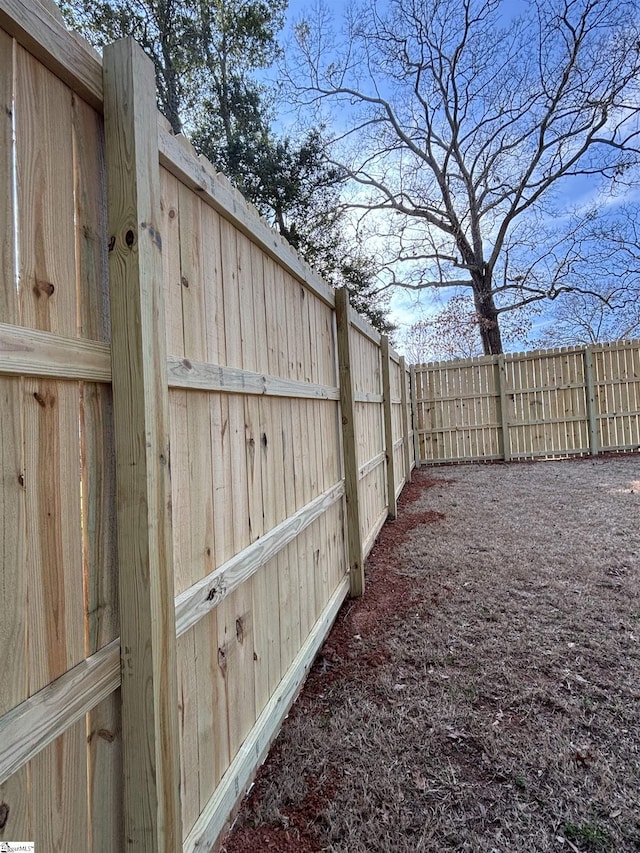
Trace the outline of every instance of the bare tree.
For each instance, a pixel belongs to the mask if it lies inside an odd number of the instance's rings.
[[[640,334],[640,294],[636,293],[634,302],[630,304],[625,312],[613,310],[606,301],[591,294],[572,292],[563,296],[555,311],[553,322],[540,338],[538,344],[542,347],[589,345],[599,342],[638,338]]]
[[[410,326],[399,341],[399,345],[410,363],[422,363],[435,360],[466,359],[475,357],[483,354],[481,339],[478,333],[478,327],[482,320],[476,312],[473,299],[470,295],[456,294],[447,301],[440,310],[419,320]],[[533,310],[529,305],[524,308],[511,313],[506,317],[501,330],[503,342],[507,344],[515,341],[527,343],[532,328]]]
[[[373,0],[349,13],[341,36],[334,31],[330,14],[321,6],[295,27],[297,48],[287,76],[300,105],[335,109],[337,132],[329,156],[347,170],[360,189],[353,204],[363,211],[363,222],[375,220],[374,230],[393,247],[385,287],[400,285],[411,288],[471,288],[484,353],[501,353],[500,316],[506,312],[571,291],[599,293],[571,276],[571,241],[561,229],[570,227],[562,203],[573,185],[575,195],[632,180],[640,158],[640,18],[635,0],[530,0],[521,16],[510,18],[510,4],[496,0]]]
[[[565,247],[565,263],[567,276],[582,287],[562,294],[556,305],[552,322],[544,332],[538,342],[542,346],[557,346],[585,344],[631,338],[640,336],[640,210],[638,204],[622,206],[604,225],[595,211],[588,213],[570,234]]]

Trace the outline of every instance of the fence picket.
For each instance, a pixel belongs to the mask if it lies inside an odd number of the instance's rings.
[[[467,361],[440,362],[412,367],[415,390],[412,405],[420,420],[418,428],[422,461],[434,463],[498,459],[531,459],[635,449],[640,445],[638,401],[640,397],[640,341],[623,341],[594,346],[555,349],[488,357]],[[467,401],[476,400],[473,412]]]
[[[179,790],[179,759],[174,588],[169,501],[168,385],[166,378],[165,336],[157,331],[164,326],[160,240],[160,183],[157,162],[155,87],[152,63],[132,40],[122,40],[104,49],[105,124],[110,233],[115,236],[110,258],[112,321],[112,352],[118,500],[118,540],[120,572],[120,624],[123,667],[122,696],[126,835],[139,851],[178,851],[182,842]]]

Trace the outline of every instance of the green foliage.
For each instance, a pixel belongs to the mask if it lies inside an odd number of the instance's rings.
[[[286,136],[279,138],[271,130],[270,93],[255,77],[256,70],[268,67],[279,53],[276,37],[283,24],[287,0],[92,0],[58,0],[65,19],[98,48],[121,37],[133,36],[154,62],[159,110],[166,116],[176,134],[188,128],[194,147],[223,172],[309,263],[335,286],[348,285],[352,295],[352,304],[383,332],[391,329],[385,318],[385,302],[376,300],[373,263],[346,239],[340,209],[340,188],[347,176],[327,162],[322,129],[313,129],[298,141]]]
[[[610,849],[610,837],[606,831],[597,825],[588,823],[579,825],[568,821],[564,826],[564,835],[570,841],[580,842],[581,844],[586,845],[586,849],[596,851],[602,851]]]
[[[231,112],[248,119],[255,115],[261,89],[252,76],[254,70],[267,67],[277,55],[276,35],[283,25],[287,0],[141,0],[58,0],[65,20],[98,48],[121,37],[133,36],[154,62],[159,108],[171,123],[174,132],[181,132],[184,124],[206,115],[211,122],[215,115],[222,136],[227,133]]]
[[[352,306],[382,333],[390,333],[394,328],[386,318],[390,297],[377,294],[375,263],[355,240],[349,240],[346,235],[345,211],[340,201],[340,192],[347,178],[344,172],[329,163],[325,155],[325,142],[321,129],[312,129],[298,143],[289,137],[275,138],[258,108],[252,120],[247,112],[235,121],[226,147],[217,143],[213,127],[202,127],[194,136],[194,145],[236,184],[243,194],[316,271],[335,287],[348,286]]]

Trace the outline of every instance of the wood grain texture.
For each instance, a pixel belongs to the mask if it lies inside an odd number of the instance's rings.
[[[380,345],[381,336],[379,332],[363,317],[352,308],[350,311],[350,321],[352,326],[357,329],[365,337],[373,343],[377,345]]]
[[[247,584],[238,586],[218,607],[218,647],[222,653],[226,692],[230,758],[235,754],[255,720],[255,688],[253,668],[253,619],[251,586]],[[229,451],[229,486],[230,504],[224,508],[232,521],[231,540],[232,553],[238,554],[250,543],[249,506],[245,445],[244,400],[237,396],[226,397],[226,440]],[[225,364],[234,367],[243,368],[241,306],[239,292],[238,235],[230,221],[220,217],[220,231],[222,290],[225,322],[224,326]]]
[[[344,487],[342,483],[338,483],[287,519],[271,529],[260,538],[222,564],[209,575],[195,583],[176,598],[177,635],[181,636],[248,579],[263,565],[270,561],[314,521],[344,495]]]
[[[351,373],[350,322],[350,310],[347,289],[343,288],[336,291],[336,314],[338,359],[345,483],[345,491],[347,526],[347,541],[351,591],[353,598],[364,594],[364,577],[363,552],[360,528],[358,460],[355,429],[354,392]]]
[[[382,451],[359,467],[358,472],[359,481],[363,479],[370,473],[378,467],[386,462],[386,452]]]
[[[53,334],[6,324],[0,324],[0,374],[71,379],[109,383],[111,379],[111,356],[110,347],[106,344]]]
[[[352,325],[350,338],[351,346],[351,371],[355,400],[355,428],[358,464],[367,471],[359,480],[359,512],[361,541],[367,540],[381,513],[388,508],[387,492],[393,494],[395,487],[390,491],[387,476],[388,472],[385,464],[368,469],[368,463],[382,455],[386,462],[387,455],[387,440],[385,430],[385,412],[383,387],[381,346]],[[390,401],[391,393],[385,398]]]
[[[224,668],[220,666],[220,613],[214,609],[194,629],[198,656],[197,665],[198,695],[198,730],[200,810],[212,794],[229,763],[229,732],[227,708],[227,682]],[[213,566],[219,566],[233,550],[232,514],[225,510],[230,493],[231,448],[227,429],[228,407],[221,395],[209,394],[211,462],[211,481],[213,493]],[[208,362],[225,364],[226,358],[220,215],[200,200],[200,213],[203,231],[202,251],[206,261],[203,269],[206,313],[206,358]]]
[[[192,551],[193,528],[190,481],[191,475],[189,449],[189,395],[179,390],[171,390],[169,396],[171,462],[172,523],[174,568],[174,583],[176,595],[194,581],[194,561]],[[184,354],[185,338],[183,291],[192,283],[182,275],[182,263],[184,255],[188,260],[190,242],[188,236],[189,210],[184,211],[184,227],[181,223],[183,187],[163,169],[160,176],[163,247],[163,266],[167,346],[177,353]],[[176,647],[181,770],[180,791],[183,832],[188,832],[199,812],[198,696],[197,691],[195,633],[178,639]],[[181,244],[181,233],[185,236],[185,248]],[[186,275],[191,275],[187,259]],[[194,280],[194,289],[198,289],[198,282]]]
[[[386,507],[378,516],[370,526],[369,532],[363,541],[363,550],[364,558],[366,559],[370,552],[380,531],[388,518]]]
[[[349,590],[349,579],[345,578],[335,591],[317,622],[298,653],[295,659],[259,717],[251,732],[236,755],[215,794],[206,805],[195,826],[185,840],[184,853],[208,852],[223,830],[236,802],[243,796],[247,787],[264,758],[303,682],[318,651],[322,645]]]
[[[284,269],[291,273],[330,306],[334,305],[333,289],[311,269],[289,245],[265,221],[260,219],[237,190],[222,176],[215,172],[214,167],[204,157],[194,158],[166,128],[161,121],[158,129],[160,160],[161,165],[168,170],[245,235],[255,242]]]
[[[3,686],[0,702],[0,714],[5,714],[27,698],[27,586],[24,471],[23,384],[21,378],[0,378],[0,648],[12,651],[0,657],[0,682]],[[0,30],[0,323],[19,324],[20,308],[16,283],[16,270],[14,216],[12,116],[14,99],[13,84],[14,41]],[[29,813],[27,768],[23,767],[16,774],[0,783],[0,801],[7,804],[9,812],[6,824],[0,831],[0,840],[31,837]]]
[[[122,40],[104,50],[105,129],[110,233],[114,240],[110,256],[114,414],[117,455],[118,545],[120,572],[123,737],[126,835],[136,850],[179,851],[182,841],[179,789],[179,759],[174,592],[171,538],[167,393],[165,337],[157,331],[165,327],[162,294],[161,220],[154,77],[151,63],[131,40]]]
[[[387,493],[387,504],[389,517],[395,520],[397,513],[395,464],[394,449],[394,436],[392,416],[392,405],[391,386],[389,343],[387,335],[382,335],[381,342],[382,378],[384,422],[384,443],[386,455]]]
[[[86,585],[86,615],[87,655],[92,655],[119,637],[119,612],[115,517],[115,459],[112,390],[102,377],[97,377],[101,384],[86,381],[81,385],[82,487],[82,527]],[[72,99],[73,141],[75,176],[76,285],[79,296],[79,329],[83,337],[100,343],[107,354],[105,359],[109,383],[111,376],[110,349],[110,313],[107,247],[106,175],[104,157],[104,129],[102,115],[77,96]],[[117,853],[124,848],[124,811],[123,794],[121,697],[119,688],[91,708],[86,718],[87,765],[90,817],[90,840],[94,849],[109,853]],[[86,368],[87,360],[84,352],[79,362]],[[118,652],[117,684],[120,679]]]
[[[23,382],[24,437],[28,591],[29,653],[29,694],[33,694],[85,658],[85,624],[79,424],[81,391],[77,383],[28,377]],[[17,223],[20,234],[19,299],[21,325],[70,338],[78,336],[78,294],[76,288],[74,166],[71,90],[20,47],[15,54],[15,138]],[[86,741],[77,724],[33,759],[29,770],[31,827],[32,837],[47,849],[73,848],[86,841],[88,826],[86,763]],[[64,819],[51,819],[69,786],[77,788],[78,796],[65,808]]]
[[[0,717],[0,780],[5,780],[78,721],[89,711],[117,689],[120,683],[119,643],[116,639],[14,708]]]
[[[37,0],[0,0],[0,25],[48,69],[95,108],[102,109],[102,70],[99,57],[84,40],[72,33]]]
[[[191,695],[186,694],[186,683],[182,685],[183,716],[182,756],[183,776],[182,798],[185,833],[189,831],[200,812],[202,804],[210,798],[221,772],[216,744],[218,703],[225,696],[218,697],[217,613],[213,612],[193,628],[191,655],[184,653],[180,669],[193,680]],[[215,238],[219,225],[217,221],[210,223],[206,215],[206,205],[187,187],[179,185],[179,196],[181,312],[184,337],[184,355],[205,361],[211,347],[209,336],[212,330],[217,341],[217,328],[209,317],[210,312],[215,318],[215,288],[207,271],[211,248],[214,264],[218,254]],[[187,430],[180,440],[187,443],[188,457],[186,484],[188,495],[189,518],[186,522],[190,535],[187,549],[191,566],[187,574],[190,585],[208,575],[215,566],[214,526],[215,488],[211,434],[212,418],[209,394],[197,391],[186,394]],[[215,235],[208,234],[210,224]]]
[[[283,378],[240,368],[208,363],[170,354],[168,358],[168,379],[170,387],[175,388],[196,389],[246,395],[259,395],[298,398],[337,400],[339,396],[338,388]]]
[[[13,173],[14,165],[13,121],[14,103],[14,42],[8,34],[0,29],[0,275],[0,323],[17,325],[19,321],[19,305],[16,289],[16,273],[14,211]]]
[[[409,378],[407,372],[407,368],[405,358],[401,357],[399,361],[401,390],[402,420],[403,451],[404,459],[404,483],[411,483],[411,473],[412,467],[411,463],[412,449],[411,445],[409,409],[410,389],[407,388]]]

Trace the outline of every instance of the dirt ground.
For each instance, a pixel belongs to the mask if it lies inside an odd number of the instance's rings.
[[[385,526],[368,562],[365,599],[346,603],[223,848],[226,853],[318,853],[403,853],[461,851],[476,853],[544,853],[548,851],[640,851],[640,456],[631,456],[529,464],[452,466],[419,470],[402,495],[398,520]]]

